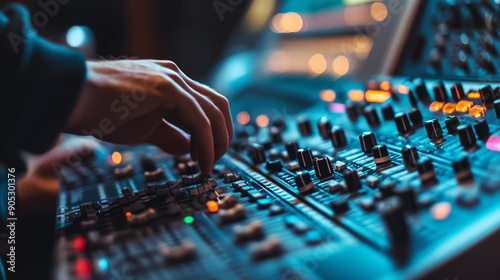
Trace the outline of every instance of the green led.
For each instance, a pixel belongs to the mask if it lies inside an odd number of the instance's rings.
[[[184,222],[187,224],[189,224],[193,222],[194,220],[195,219],[191,216],[187,216],[184,218]]]

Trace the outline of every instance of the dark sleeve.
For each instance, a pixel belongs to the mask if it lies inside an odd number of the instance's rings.
[[[23,169],[24,165],[20,158],[20,152],[24,151],[37,154],[42,153],[48,150],[65,124],[77,100],[86,76],[86,68],[84,55],[79,51],[66,48],[49,42],[38,36],[31,26],[31,18],[28,12],[23,6],[15,4],[7,7],[0,12],[0,141],[0,162],[7,167],[17,167]]]

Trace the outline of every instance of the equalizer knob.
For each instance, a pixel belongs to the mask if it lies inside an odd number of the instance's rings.
[[[378,167],[382,167],[387,165],[391,161],[390,156],[388,152],[387,147],[386,145],[377,145],[373,147],[372,151],[374,158],[374,162],[377,166]]]
[[[433,185],[437,183],[436,174],[432,161],[430,158],[423,158],[418,161],[417,166],[419,177],[421,182],[423,186],[429,186]]]
[[[356,105],[351,103],[351,104],[346,105],[346,112],[351,122],[356,122],[358,119],[359,115],[358,110],[356,106]]]
[[[401,200],[398,196],[392,196],[385,199],[378,204],[378,211],[382,217],[390,235],[391,241],[394,245],[402,245],[407,244],[410,238],[408,226],[405,218],[403,204]]]
[[[436,102],[437,101],[439,101],[444,102],[448,100],[448,97],[446,92],[446,88],[443,83],[442,81],[439,81],[437,85],[435,85],[433,89]]]
[[[360,189],[361,187],[361,181],[359,177],[358,172],[355,170],[351,170],[353,171],[345,171],[343,175],[345,184],[345,188],[347,192],[354,192]]]
[[[301,171],[297,173],[294,178],[299,193],[303,193],[308,191],[312,189],[314,186],[314,185],[311,179],[309,172],[305,171]]]
[[[422,124],[423,118],[421,111],[417,108],[415,107],[410,109],[408,114],[409,118],[413,125],[414,126],[419,126]]]
[[[436,142],[443,139],[443,132],[440,124],[438,119],[432,119],[425,122],[425,127],[427,134],[428,138],[433,142]]]
[[[464,157],[454,162],[453,161],[452,165],[454,172],[458,182],[461,183],[469,182],[473,180],[473,175],[471,171],[471,167],[469,161],[467,157]]]
[[[465,93],[463,87],[461,83],[454,84],[451,88],[452,97],[455,103],[457,103],[461,100],[465,98]]]
[[[478,139],[483,141],[487,140],[490,134],[489,127],[487,122],[484,118],[483,120],[476,120],[474,124],[474,129],[476,133]]]
[[[476,146],[476,137],[474,133],[471,125],[462,125],[458,127],[458,134],[461,144],[464,148],[464,149],[468,149],[472,148]]]
[[[332,143],[333,147],[337,149],[337,148],[341,148],[347,145],[347,142],[345,134],[344,129],[338,126],[334,126],[331,131],[330,136]]]
[[[419,157],[418,152],[415,146],[411,147],[407,147],[402,149],[402,156],[404,165],[406,169],[410,172],[416,170]]]
[[[371,127],[378,127],[381,123],[378,114],[376,110],[373,106],[367,106],[363,111],[363,113],[368,123]]]
[[[298,122],[298,128],[301,135],[305,137],[312,135],[312,129],[310,121],[307,119],[300,119]]]
[[[445,124],[447,128],[448,132],[448,134],[453,134],[457,133],[457,129],[460,124],[460,122],[457,116],[453,115],[454,116],[447,116],[445,120]]]
[[[311,149],[298,149],[296,153],[298,162],[301,169],[307,169],[313,166],[313,158]]]
[[[382,113],[384,120],[388,121],[389,120],[393,120],[395,115],[394,110],[392,105],[388,104],[382,108]]]
[[[252,144],[248,151],[248,155],[254,164],[257,164],[264,163],[266,160],[265,150],[263,146],[259,144],[253,143],[255,144]]]
[[[415,91],[419,100],[423,103],[426,104],[430,103],[430,96],[424,81],[422,80],[415,85]]]
[[[372,151],[373,147],[377,145],[377,141],[373,132],[365,132],[359,136],[359,138],[362,150],[365,154],[370,155],[372,154]]]
[[[323,116],[319,122],[318,125],[318,129],[319,133],[322,138],[322,139],[326,140],[330,138],[330,132],[332,127],[331,122],[326,118],[328,117]]]
[[[483,85],[479,90],[481,101],[483,106],[488,107],[486,108],[491,108],[495,100],[492,87],[489,85]]]
[[[318,179],[322,179],[331,177],[333,173],[333,169],[329,158],[327,157],[322,157],[324,158],[314,159],[313,163],[316,176]]]
[[[399,112],[401,113],[397,113],[394,118],[398,132],[402,135],[406,135],[413,131],[408,117],[405,113]]]
[[[290,160],[294,160],[297,159],[297,152],[299,149],[299,147],[298,142],[294,141],[295,142],[288,142],[285,144],[285,148],[287,152],[289,161]]]
[[[277,127],[271,127],[270,132],[270,139],[272,143],[279,143],[283,142],[282,135],[280,129]]]

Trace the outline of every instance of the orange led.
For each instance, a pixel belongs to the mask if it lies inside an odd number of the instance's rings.
[[[380,103],[384,102],[391,97],[391,95],[388,91],[374,90],[368,90],[365,95],[366,100],[369,102]]]
[[[444,102],[436,101],[435,101],[431,103],[429,107],[429,110],[433,112],[437,112],[440,111],[443,107],[444,106]]]
[[[456,108],[456,104],[454,103],[446,103],[443,108],[442,111],[443,113],[448,114],[452,114],[454,113]]]
[[[468,111],[473,105],[473,102],[471,101],[466,100],[462,100],[458,102],[456,106],[456,111],[464,113]]]
[[[447,202],[442,202],[434,205],[431,210],[431,214],[433,218],[437,220],[441,220],[446,219],[449,215],[451,211],[451,204]]]
[[[389,91],[390,90],[390,86],[391,86],[389,81],[383,81],[380,85],[380,89],[385,91]]]
[[[239,112],[236,117],[238,123],[242,125],[244,125],[248,124],[250,120],[250,116],[247,112],[243,111],[241,112]]]
[[[127,212],[125,213],[126,217],[131,217],[132,215],[132,213],[131,212]]]
[[[268,116],[264,115],[260,115],[256,118],[256,122],[259,127],[267,127],[269,124],[269,120]]]
[[[217,202],[213,201],[208,201],[206,204],[209,211],[212,212],[217,212],[218,210],[218,206]]]
[[[329,102],[334,102],[336,98],[336,94],[333,90],[327,89],[320,91],[320,98],[322,101]]]
[[[468,93],[468,98],[474,99],[475,98],[480,98],[480,93],[478,92],[472,92]]]
[[[476,105],[469,109],[469,115],[478,118],[483,117],[486,113],[486,108],[484,106],[478,105]]]
[[[121,163],[122,159],[122,155],[118,152],[117,151],[113,152],[113,153],[111,157],[113,163],[117,165]]]
[[[348,91],[348,95],[349,99],[355,102],[360,102],[364,100],[364,92],[361,90],[355,90],[353,89]]]
[[[409,93],[409,89],[408,87],[404,85],[400,85],[399,87],[398,85],[398,92],[401,94],[407,94]]]

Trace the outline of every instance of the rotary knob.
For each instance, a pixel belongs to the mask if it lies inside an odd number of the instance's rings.
[[[378,166],[376,167],[381,167],[386,165],[390,163],[391,160],[386,145],[377,145],[373,147],[372,151],[374,158],[374,163]]]
[[[264,163],[266,160],[265,150],[263,146],[255,143],[253,144],[252,144],[248,151],[248,155],[254,164],[257,164]]]
[[[377,141],[373,132],[365,132],[359,136],[359,138],[362,150],[365,154],[370,155],[372,154],[372,151],[373,147],[377,145]]]
[[[326,118],[328,117],[323,116],[319,122],[318,125],[318,129],[319,133],[322,138],[322,139],[327,140],[330,138],[330,132],[332,127],[331,122]]]
[[[445,124],[447,128],[448,132],[448,134],[453,134],[457,133],[457,129],[460,124],[460,122],[457,116],[453,115],[454,116],[447,116],[445,120]]]
[[[423,103],[426,104],[430,103],[430,96],[424,81],[422,80],[421,80],[417,82],[417,85],[415,85],[415,91],[417,94],[418,99]]]
[[[270,139],[272,143],[279,143],[283,142],[282,135],[280,129],[276,127],[271,127],[270,132]]]
[[[392,105],[388,104],[382,108],[382,113],[384,120],[388,121],[389,120],[393,120],[395,115],[394,110]]]
[[[435,119],[432,119],[425,122],[425,127],[427,134],[428,138],[433,142],[435,142],[439,141],[443,139],[443,133],[439,120]]]
[[[303,193],[308,191],[311,190],[314,186],[313,182],[312,181],[309,172],[305,171],[303,172],[299,172],[295,175],[294,179],[299,193]]]
[[[296,153],[298,162],[301,169],[307,169],[313,166],[313,158],[311,149],[298,149]]]
[[[442,81],[439,81],[437,85],[435,85],[433,89],[436,102],[437,101],[439,101],[444,102],[448,100],[448,97],[446,92],[446,88],[443,83]]]
[[[417,196],[415,190],[409,186],[399,186],[394,189],[394,193],[398,196],[399,196],[402,202],[404,211],[414,212],[417,211],[418,207],[417,200]]]
[[[401,113],[397,113],[394,118],[398,132],[402,135],[407,135],[412,132],[412,128],[408,117],[405,113],[399,112]]]
[[[266,162],[266,166],[265,167],[269,172],[274,173],[279,171],[282,170],[283,165],[282,164],[281,160],[277,159],[278,160],[274,160]]]
[[[305,137],[312,135],[312,129],[310,121],[307,119],[300,119],[298,122],[298,128],[301,135]]]
[[[361,187],[361,181],[359,177],[358,172],[355,170],[351,170],[353,171],[348,171],[343,174],[345,185],[346,191],[349,192],[354,192],[360,189]]]
[[[285,148],[287,152],[289,160],[293,160],[297,159],[297,152],[299,149],[298,142],[294,141],[295,142],[288,142],[285,144]]]
[[[351,122],[355,122],[357,121],[359,116],[358,111],[358,110],[355,104],[348,104],[346,107],[346,112]]]
[[[484,118],[483,120],[476,120],[474,124],[474,129],[478,138],[478,139],[483,141],[487,140],[490,134],[489,127],[487,122]]]
[[[434,185],[437,181],[436,177],[436,173],[431,159],[429,158],[423,158],[418,161],[417,167],[420,180],[423,186],[429,186]]]
[[[367,106],[363,111],[363,113],[368,123],[371,127],[378,127],[381,123],[380,119],[377,112],[375,108],[371,106]]]
[[[378,204],[378,211],[381,215],[388,230],[390,235],[391,241],[394,245],[402,245],[407,244],[410,238],[408,226],[405,218],[403,204],[401,200],[398,196],[392,196],[385,199]]]
[[[331,141],[334,148],[341,148],[347,145],[347,142],[345,134],[344,129],[338,126],[334,126],[331,131],[330,134]]]
[[[422,123],[423,117],[421,111],[417,108],[415,107],[410,109],[408,114],[409,118],[413,125],[414,126],[420,126]]]
[[[464,149],[468,149],[472,148],[476,146],[476,137],[474,133],[471,125],[462,125],[458,127],[458,133],[461,144],[464,148]]]
[[[491,108],[495,100],[492,87],[489,85],[483,85],[479,90],[481,101],[483,106],[488,107],[486,108]]]
[[[469,161],[467,157],[464,157],[454,162],[453,161],[452,165],[454,172],[458,182],[461,183],[469,182],[473,180],[473,175],[471,171],[471,167]]]
[[[411,147],[407,147],[402,149],[402,156],[404,165],[407,170],[411,172],[415,170],[416,170],[419,157],[418,152],[415,146]]]
[[[465,93],[463,87],[461,83],[454,84],[451,88],[452,97],[455,103],[457,103],[461,100],[465,98]]]
[[[333,169],[329,158],[327,157],[322,157],[324,158],[314,159],[313,163],[316,176],[319,179],[323,179],[331,177],[333,173]]]

